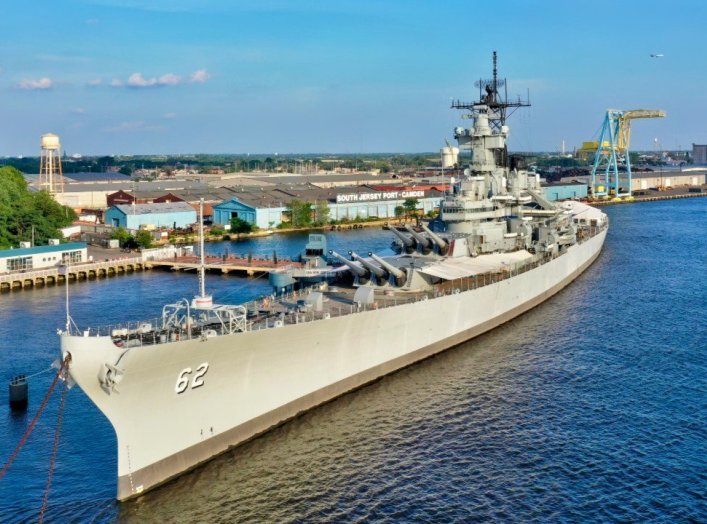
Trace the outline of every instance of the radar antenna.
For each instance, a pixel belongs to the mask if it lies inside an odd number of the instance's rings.
[[[455,109],[466,110],[475,113],[482,109],[480,106],[486,106],[488,115],[488,119],[493,131],[498,133],[505,124],[508,117],[513,114],[518,107],[530,107],[529,96],[524,100],[519,97],[517,99],[509,101],[508,96],[506,79],[502,78],[498,78],[497,61],[497,53],[493,50],[493,75],[491,79],[479,79],[473,84],[479,88],[479,100],[475,102],[464,102],[460,100],[453,100],[451,107]],[[504,88],[503,96],[499,91],[500,88]]]

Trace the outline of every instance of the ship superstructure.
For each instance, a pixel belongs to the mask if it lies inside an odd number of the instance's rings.
[[[60,332],[62,353],[71,355],[70,375],[114,425],[118,443],[118,499],[131,498],[300,413],[380,377],[481,334],[534,307],[566,286],[592,263],[600,253],[608,226],[604,213],[574,200],[557,206],[540,196],[538,179],[507,154],[506,141],[509,131],[505,121],[508,109],[525,104],[499,98],[494,59],[494,80],[480,83],[481,98],[473,104],[454,103],[471,117],[474,126],[454,130],[462,155],[469,158],[440,204],[439,218],[415,228],[392,229],[397,253],[389,257],[371,253],[329,254],[342,265],[308,268],[318,270],[309,289],[289,290],[286,284],[282,295],[238,305],[214,304],[201,284],[198,298],[165,306],[161,318],[116,328],[67,330]],[[323,260],[324,244],[317,241],[313,258]]]

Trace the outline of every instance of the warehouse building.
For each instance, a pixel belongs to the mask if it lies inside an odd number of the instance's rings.
[[[130,230],[157,228],[184,228],[197,222],[197,212],[192,206],[185,202],[173,202],[169,203],[135,204],[129,205],[123,204],[115,205],[105,212],[105,223],[114,227],[121,227]]]
[[[688,171],[665,170],[663,171],[658,171],[638,173],[633,173],[632,190],[644,190],[652,188],[667,187],[694,186],[702,185],[706,183],[705,171]]]
[[[692,159],[692,163],[696,165],[707,165],[707,145],[703,145],[693,144]]]
[[[65,263],[75,264],[87,261],[87,244],[78,242],[74,243],[59,244],[57,240],[53,245],[20,248],[18,249],[0,250],[0,272],[21,271],[36,269],[50,268]]]
[[[415,198],[418,202],[418,212],[426,213],[438,208],[443,193],[435,189],[417,189],[413,187],[402,187],[387,186],[384,191],[371,186],[361,186],[321,188],[308,184],[299,186],[274,189],[241,188],[230,198],[213,206],[213,222],[217,224],[229,224],[232,218],[239,218],[263,229],[269,229],[289,220],[287,204],[295,200],[310,203],[315,210],[318,205],[326,204],[329,211],[328,218],[335,221],[374,218],[394,218],[396,208],[403,206],[406,200]]]

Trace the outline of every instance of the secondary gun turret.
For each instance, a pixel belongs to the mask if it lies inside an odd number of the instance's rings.
[[[398,287],[402,287],[406,281],[406,272],[390,264],[379,257],[373,253],[369,252],[369,257],[370,257],[381,266],[383,267],[388,274],[393,276],[395,283]]]
[[[446,255],[449,248],[449,243],[444,239],[439,236],[435,233],[430,230],[424,223],[421,227],[427,234],[434,243],[438,246],[441,255]]]
[[[410,225],[406,224],[404,227],[414,238],[420,246],[423,254],[427,254],[432,251],[433,242],[428,238],[415,231]]]

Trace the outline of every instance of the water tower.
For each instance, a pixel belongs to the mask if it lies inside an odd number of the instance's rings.
[[[62,171],[60,145],[60,141],[57,135],[49,133],[41,136],[41,145],[39,183],[41,189],[45,189],[51,193],[62,193],[64,183]]]

